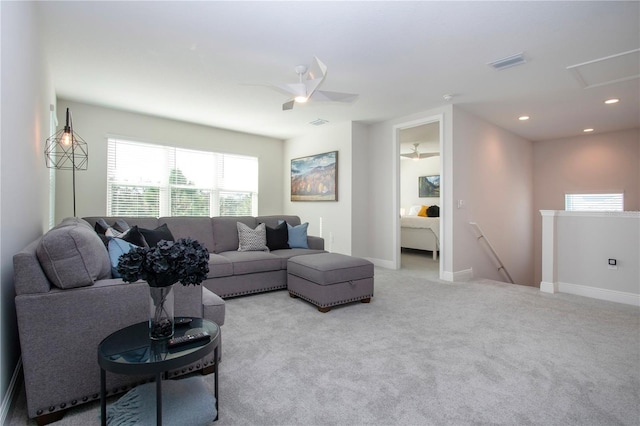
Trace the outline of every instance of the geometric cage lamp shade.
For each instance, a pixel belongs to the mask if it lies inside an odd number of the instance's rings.
[[[88,164],[88,145],[78,134],[73,131],[72,117],[68,107],[66,113],[66,123],[64,128],[56,132],[46,140],[45,151],[46,167],[61,170],[72,170],[73,186],[73,208],[74,216],[76,216],[76,202],[75,195],[76,191],[75,184],[75,170],[87,170]]]

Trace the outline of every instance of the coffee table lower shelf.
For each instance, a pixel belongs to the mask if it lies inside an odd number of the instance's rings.
[[[98,346],[98,362],[100,366],[101,424],[106,426],[106,372],[129,375],[154,374],[156,383],[156,417],[158,426],[162,425],[162,380],[166,378],[168,371],[183,367],[199,360],[214,352],[214,389],[216,416],[214,420],[218,420],[218,351],[220,327],[213,322],[200,318],[192,318],[191,323],[186,327],[176,327],[174,337],[206,331],[212,338],[207,342],[198,342],[170,349],[167,345],[168,340],[160,341],[149,340],[148,331],[148,322],[141,322],[119,330],[106,337]]]

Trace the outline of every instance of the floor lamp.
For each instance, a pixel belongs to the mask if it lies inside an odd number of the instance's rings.
[[[66,113],[66,123],[63,129],[58,131],[46,140],[45,154],[46,166],[52,168],[59,170],[72,170],[73,188],[73,210],[74,218],[76,215],[76,185],[75,174],[76,170],[87,170],[88,162],[88,147],[86,142],[76,133],[73,130],[72,116],[68,107]]]

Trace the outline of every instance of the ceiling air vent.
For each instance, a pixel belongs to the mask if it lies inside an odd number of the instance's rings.
[[[328,121],[323,119],[317,118],[319,119],[312,121],[308,123],[315,126],[320,126],[325,124],[329,122]]]
[[[523,64],[527,62],[522,52],[517,54],[513,55],[488,63],[488,65],[497,70],[502,70],[511,67]]]

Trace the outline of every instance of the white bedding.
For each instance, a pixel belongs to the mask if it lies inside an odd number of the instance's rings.
[[[407,216],[401,216],[401,228],[421,228],[430,229],[434,234],[439,243],[440,217]]]

